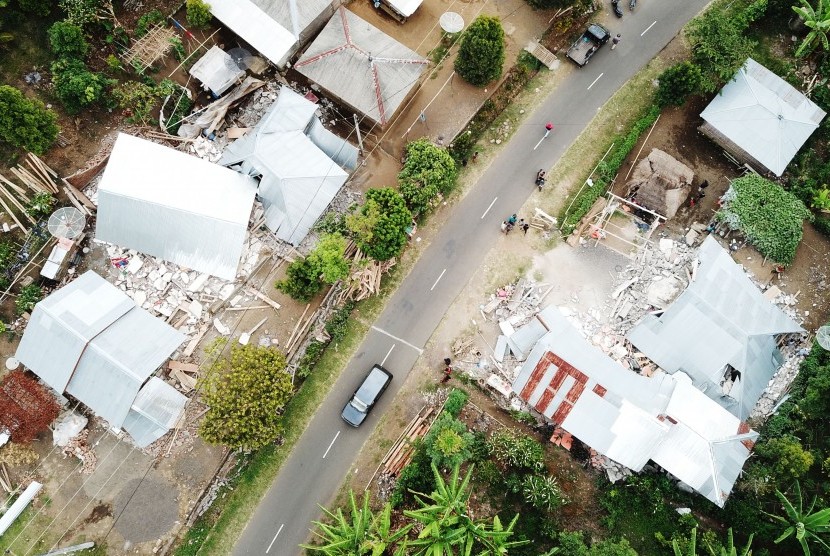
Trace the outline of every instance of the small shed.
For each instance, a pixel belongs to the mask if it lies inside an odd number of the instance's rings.
[[[635,167],[631,179],[626,183],[629,198],[634,197],[638,204],[664,216],[668,219],[673,217],[689,195],[694,177],[694,173],[690,168],[662,150],[654,148],[648,156],[640,161]]]
[[[282,240],[295,245],[300,243],[346,181],[350,174],[337,163],[342,163],[353,170],[357,162],[357,149],[322,127],[316,115],[317,106],[289,88],[283,86],[277,99],[253,131],[229,146],[219,163],[236,169],[245,174],[259,178],[260,182],[258,193],[265,208],[266,225]]]
[[[226,26],[282,70],[293,55],[311,36],[317,33],[334,11],[334,5],[342,4],[342,0],[210,0],[211,13]]]
[[[321,87],[352,110],[364,116],[371,122],[384,126],[414,90],[428,66],[428,61],[380,30],[341,6],[294,66],[296,70]]]
[[[374,6],[378,9],[382,10],[399,22],[403,24],[409,17],[413,15],[423,2],[425,0],[373,0]]]
[[[17,350],[15,357],[55,391],[73,396],[114,427],[125,429],[142,448],[164,434],[178,419],[186,401],[185,397],[165,382],[150,377],[186,339],[184,335],[139,307],[123,292],[92,271],[88,271],[36,305]]]
[[[637,349],[668,373],[679,373],[690,377],[697,388],[743,421],[748,418],[767,385],[784,361],[776,345],[779,335],[804,332],[802,328],[771,302],[765,299],[757,287],[725,249],[711,235],[702,243],[698,256],[700,265],[695,279],[661,315],[648,315],[625,336]]]
[[[98,189],[96,239],[128,248],[228,280],[235,279],[256,192],[256,180],[223,167],[153,142],[121,133],[117,138]]]
[[[190,68],[189,74],[200,81],[206,89],[210,90],[214,95],[219,96],[242,79],[245,75],[245,71],[239,67],[231,56],[219,47],[215,45]]]
[[[780,177],[792,159],[824,118],[825,112],[803,94],[781,78],[749,57],[742,67],[714,98],[701,114],[704,123],[699,130],[740,161],[749,165],[759,172],[769,172]]]

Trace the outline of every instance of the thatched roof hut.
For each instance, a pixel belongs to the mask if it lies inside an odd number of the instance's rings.
[[[694,173],[690,168],[662,150],[653,149],[650,154],[636,165],[631,178],[627,183],[628,197],[634,196],[638,204],[662,215],[668,219],[673,217],[690,193]]]

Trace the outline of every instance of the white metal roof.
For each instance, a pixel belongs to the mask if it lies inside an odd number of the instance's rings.
[[[283,67],[291,56],[298,42],[294,34],[272,18],[252,1],[248,0],[209,0],[211,12],[214,16],[278,67]]]
[[[698,253],[699,266],[695,279],[661,316],[648,315],[628,333],[627,339],[666,372],[685,371],[697,387],[741,419],[746,420],[782,361],[775,343],[775,334],[803,332],[802,328],[763,296],[744,271],[711,234],[702,244]],[[721,385],[727,364],[740,373],[740,380],[725,397]]]
[[[160,258],[225,279],[235,279],[256,191],[256,182],[252,178],[170,148],[122,133],[118,136],[99,186],[96,238]]]
[[[190,75],[199,80],[215,94],[220,95],[232,86],[245,75],[245,71],[237,66],[232,57],[219,47],[215,45],[188,70]]]
[[[151,377],[138,393],[123,424],[124,430],[128,432],[138,446],[144,448],[162,436],[169,430],[175,426],[181,415],[188,398],[162,380],[156,377]]]
[[[650,459],[716,504],[722,507],[749,453],[748,446],[758,436],[749,427],[685,381],[663,373],[645,377],[624,368],[587,342],[560,312],[546,310],[544,321],[549,330],[534,347],[513,384],[513,390],[540,413],[603,455],[638,472]]]
[[[425,0],[383,0],[388,4],[396,11],[405,17],[411,16],[423,2]]]
[[[702,118],[777,176],[781,176],[791,160],[824,118],[825,112],[796,89],[771,71],[749,58],[744,65],[714,98],[701,114]]]
[[[265,207],[266,224],[280,239],[295,245],[303,239],[348,178],[349,174],[316,145],[304,132],[315,119],[317,106],[289,88],[283,86],[277,99],[253,132],[236,141],[228,147],[219,163],[228,166],[239,166],[244,173],[260,177],[259,193]],[[357,157],[356,149],[341,139],[339,152],[348,151],[347,158]]]
[[[340,7],[295,65],[295,69],[374,122],[385,125],[419,81],[421,74],[428,68],[428,62],[416,53],[345,8]]]
[[[88,271],[36,305],[17,350],[15,357],[56,391],[74,396],[115,427],[121,427],[142,385],[185,339],[184,335],[140,308],[123,292],[93,272]]]

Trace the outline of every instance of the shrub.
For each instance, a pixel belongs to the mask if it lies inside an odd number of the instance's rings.
[[[498,461],[511,468],[519,470],[527,470],[537,472],[544,469],[544,452],[541,444],[529,436],[517,433],[509,429],[502,429],[493,434],[490,440],[491,452]]]
[[[153,111],[158,105],[159,101],[154,88],[144,83],[137,81],[126,81],[121,83],[113,89],[112,96],[116,102],[117,106],[122,110],[128,123],[138,123],[145,124],[152,123],[153,119],[151,115]]]
[[[740,230],[760,253],[774,261],[787,265],[791,264],[802,237],[803,220],[812,218],[811,214],[799,199],[773,182],[756,175],[742,176],[733,181],[731,187],[723,197],[724,201],[722,209],[716,213],[716,218],[728,224],[730,228]]]
[[[411,491],[426,493],[433,492],[436,486],[434,473],[431,468],[431,458],[427,455],[424,441],[416,441],[413,457],[409,464],[402,470],[398,476],[390,501],[393,508],[401,505],[406,501],[412,499]]]
[[[78,26],[68,21],[58,21],[51,26],[48,31],[48,36],[51,50],[56,58],[83,58],[88,53],[89,47],[84,37],[83,30]]]
[[[550,512],[555,510],[565,503],[565,499],[559,486],[555,478],[550,476],[532,475],[526,475],[523,480],[522,491],[525,501],[532,506],[537,509]]]
[[[56,199],[48,193],[42,192],[36,194],[29,203],[26,208],[26,212],[35,219],[39,219],[51,214],[52,209],[56,202]]]
[[[15,300],[16,314],[21,315],[24,313],[31,312],[36,304],[43,298],[43,292],[40,286],[34,284],[30,284],[24,287],[23,287]]]
[[[325,283],[332,284],[348,276],[350,265],[344,255],[347,243],[345,238],[337,233],[323,235],[313,250],[308,256],[309,263],[315,266],[318,274]]]
[[[4,463],[13,467],[24,465],[29,465],[35,463],[39,458],[37,452],[29,446],[16,443],[9,443],[0,449],[0,463]]]
[[[207,26],[213,17],[210,11],[210,5],[203,0],[186,0],[186,17],[189,24],[195,28],[202,28]]]
[[[416,215],[427,212],[438,200],[439,193],[446,195],[454,188],[457,176],[457,169],[454,161],[445,148],[436,145],[427,139],[420,139],[408,144],[406,150],[406,160],[398,178],[400,191],[410,211]]]
[[[149,12],[141,16],[137,21],[134,33],[137,38],[144,36],[153,26],[165,21],[165,17],[159,9],[154,9]]]
[[[73,115],[80,112],[86,107],[98,102],[102,97],[109,82],[103,75],[91,72],[81,60],[71,59],[62,59],[53,63],[51,68],[55,93],[68,113]]]
[[[745,12],[732,13],[719,5],[714,5],[689,22],[687,35],[692,46],[693,61],[701,70],[703,79],[701,85],[706,92],[715,92],[721,84],[731,79],[751,55],[757,43],[749,38],[745,32],[749,22]]]
[[[769,462],[772,471],[777,481],[784,483],[803,478],[814,462],[813,454],[803,448],[799,440],[791,435],[778,438],[770,438],[765,442],[760,442],[756,447],[756,453]]]
[[[656,95],[656,102],[662,107],[671,105],[682,106],[686,101],[688,97],[702,92],[703,77],[699,67],[688,61],[684,61],[665,70],[659,77],[659,86]]]
[[[303,379],[308,378],[325,351],[327,343],[312,339],[306,347],[306,349],[303,355],[300,359],[296,371],[296,375]]]
[[[294,299],[305,302],[309,301],[321,290],[323,285],[319,278],[319,273],[317,267],[307,257],[293,261],[287,268],[286,273],[286,278],[275,283],[276,288]]]
[[[17,3],[22,12],[31,14],[42,17],[49,15],[53,4],[53,0],[17,0]]]
[[[455,417],[457,417],[467,402],[469,395],[466,391],[456,388],[454,388],[450,393],[444,405],[444,411]]]
[[[66,19],[76,25],[82,28],[89,24],[99,20],[100,11],[103,9],[103,0],[59,0],[58,4],[60,8],[66,15]]]
[[[406,229],[412,224],[412,214],[406,206],[406,202],[399,193],[390,188],[373,189],[366,191],[366,202],[355,212],[346,217],[346,224],[359,248],[370,257],[379,261],[384,261],[398,256],[402,251],[408,240]]]
[[[353,301],[348,301],[344,306],[339,308],[334,312],[325,325],[325,329],[333,342],[338,342],[344,338],[348,328],[348,322],[355,305]]]
[[[501,76],[505,57],[504,31],[498,17],[484,16],[479,16],[468,28],[463,34],[458,54],[455,63],[455,68],[459,75],[474,86],[482,87]]]
[[[426,453],[434,464],[440,468],[452,468],[469,460],[471,456],[470,447],[473,441],[473,435],[467,431],[466,425],[449,414],[443,413],[435,422],[425,438]]]
[[[0,139],[16,148],[23,148],[39,155],[47,151],[55,141],[59,132],[56,114],[45,107],[43,103],[35,99],[28,99],[18,89],[5,85],[0,85]]]

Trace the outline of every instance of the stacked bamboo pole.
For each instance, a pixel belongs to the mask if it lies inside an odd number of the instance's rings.
[[[393,447],[387,454],[382,463],[383,472],[391,476],[397,476],[400,472],[411,460],[415,451],[415,441],[425,436],[431,428],[431,422],[429,418],[435,410],[431,407],[424,407],[408,426]]]

